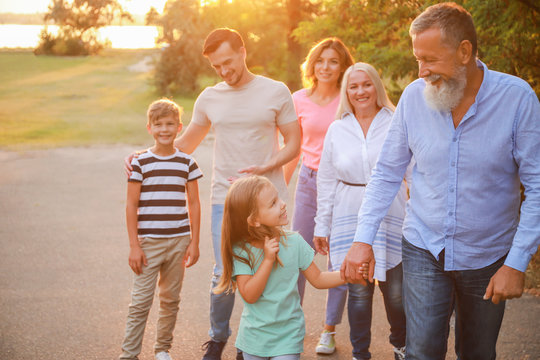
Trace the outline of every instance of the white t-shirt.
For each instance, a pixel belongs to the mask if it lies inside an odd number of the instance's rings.
[[[221,82],[214,86],[206,88],[196,100],[191,121],[200,126],[206,126],[211,125],[215,135],[214,151],[213,156],[214,160],[211,193],[212,204],[223,204],[229,187],[228,177],[240,177],[238,170],[252,165],[262,165],[268,162],[279,150],[278,134],[277,127],[297,120],[293,102],[290,92],[285,84],[262,76],[256,76],[250,82],[238,88],[229,86],[226,82]],[[287,200],[287,190],[282,169],[280,166],[264,175],[275,185],[283,199]]]

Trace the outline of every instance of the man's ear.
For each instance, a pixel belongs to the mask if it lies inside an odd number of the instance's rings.
[[[464,64],[468,64],[473,56],[472,51],[472,45],[470,41],[468,40],[463,40],[459,45],[457,51],[458,58],[461,64],[466,65]]]

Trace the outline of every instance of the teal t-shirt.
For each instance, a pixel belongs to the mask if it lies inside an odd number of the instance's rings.
[[[314,256],[314,251],[298,233],[287,233],[286,238],[280,244],[279,256],[284,266],[274,266],[263,292],[259,299],[253,305],[245,302],[240,322],[236,343],[237,348],[249,354],[264,357],[302,353],[305,333],[305,322],[297,286],[299,270],[306,270],[312,263]],[[248,249],[253,253],[256,263],[253,269],[248,265],[235,259],[233,265],[233,277],[240,275],[254,275],[264,258],[264,250],[248,245]],[[242,249],[235,247],[233,251],[240,256],[248,258]]]

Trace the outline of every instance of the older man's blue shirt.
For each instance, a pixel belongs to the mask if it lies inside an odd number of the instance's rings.
[[[410,84],[403,93],[395,113],[391,127],[368,186],[360,212],[355,240],[371,244],[378,227],[398,189],[410,159],[413,155],[417,163],[413,169],[410,197],[403,229],[404,237],[415,246],[428,250],[436,257],[445,248],[445,270],[478,269],[489,265],[508,253],[505,264],[521,271],[525,270],[540,241],[540,106],[537,96],[526,82],[513,76],[489,70],[482,62],[478,61],[479,68],[483,69],[483,80],[475,101],[455,129],[451,113],[433,110],[426,103],[423,94],[425,82],[419,79]],[[526,198],[520,208],[520,182],[524,185]]]

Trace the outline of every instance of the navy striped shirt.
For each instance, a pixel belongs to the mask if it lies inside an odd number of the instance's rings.
[[[186,200],[186,183],[201,178],[202,173],[194,159],[190,156],[177,150],[172,156],[159,156],[148,150],[132,160],[133,171],[128,181],[133,182],[142,182],[140,197],[138,205],[138,237],[171,237],[189,235],[190,229]]]

